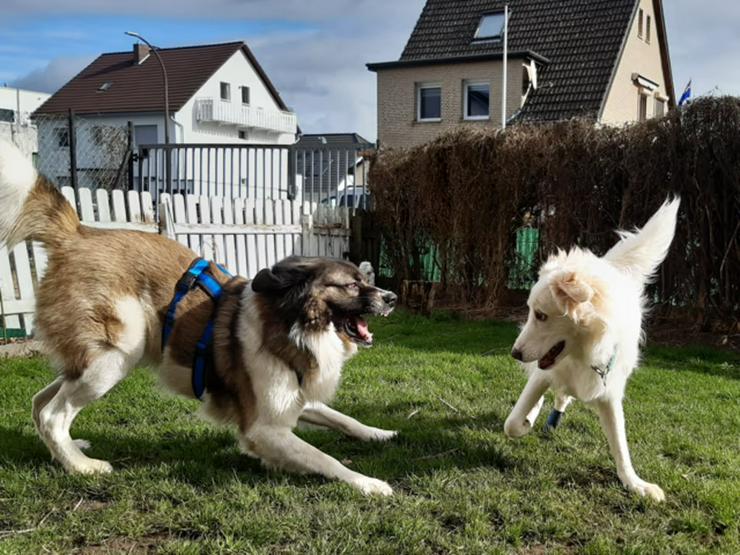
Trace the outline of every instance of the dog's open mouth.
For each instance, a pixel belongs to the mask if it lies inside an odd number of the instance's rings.
[[[346,334],[351,341],[361,346],[370,347],[373,343],[373,335],[369,330],[366,320],[360,316],[351,315],[347,315],[341,317],[334,322],[337,330]]]
[[[538,367],[542,370],[546,370],[550,368],[555,364],[557,357],[561,354],[564,349],[565,345],[565,341],[560,341],[555,345],[542,357],[538,361]]]

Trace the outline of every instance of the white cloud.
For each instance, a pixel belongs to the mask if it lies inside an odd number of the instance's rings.
[[[45,66],[32,71],[26,75],[14,81],[13,86],[26,89],[52,93],[57,90],[88,64],[92,61],[93,57],[63,57],[54,59]]]

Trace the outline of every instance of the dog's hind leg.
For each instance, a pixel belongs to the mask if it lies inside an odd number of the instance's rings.
[[[386,441],[391,439],[397,435],[397,431],[389,431],[365,425],[353,418],[333,409],[322,403],[309,403],[299,418],[303,421],[315,425],[337,430],[348,436],[356,438],[364,441]]]
[[[637,493],[642,496],[648,496],[657,501],[665,501],[665,495],[663,491],[658,485],[646,482],[637,475],[632,465],[627,441],[623,409],[621,400],[606,400],[597,404],[601,424],[607,438],[610,450],[616,464],[618,476],[626,488]]]
[[[126,356],[119,351],[112,349],[98,356],[78,379],[62,379],[56,392],[39,411],[37,426],[41,437],[50,450],[52,455],[70,472],[81,473],[103,473],[113,470],[108,462],[89,458],[81,452],[80,447],[86,446],[86,442],[72,440],[70,436],[70,428],[77,414],[87,405],[103,396],[128,374],[130,367]],[[42,399],[45,395],[46,389],[36,396]]]
[[[504,427],[505,434],[510,438],[520,437],[530,432],[535,421],[542,407],[544,400],[543,396],[549,386],[549,382],[538,374],[534,374],[530,378],[510,414],[506,420]]]

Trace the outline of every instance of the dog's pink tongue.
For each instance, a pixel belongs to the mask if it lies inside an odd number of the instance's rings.
[[[359,336],[365,341],[372,342],[373,334],[369,330],[367,322],[362,318],[358,317],[356,321],[356,325]]]

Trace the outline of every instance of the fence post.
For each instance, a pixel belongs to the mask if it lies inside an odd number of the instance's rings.
[[[133,144],[133,125],[132,121],[127,121],[127,135],[128,177],[128,190],[134,190],[134,167]]]
[[[76,193],[78,190],[77,160],[76,151],[76,135],[75,116],[74,111],[70,108],[68,111],[68,138],[70,157],[70,175],[71,185]]]

